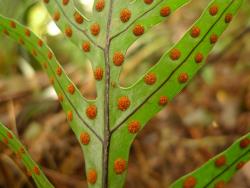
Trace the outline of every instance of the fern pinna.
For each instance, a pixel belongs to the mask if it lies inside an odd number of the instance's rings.
[[[31,30],[11,19],[0,15],[0,31],[18,42],[31,53],[44,69],[54,87],[72,129],[79,141],[85,156],[87,180],[89,187],[116,188],[123,187],[126,175],[130,147],[137,134],[153,116],[163,108],[180,92],[203,65],[208,54],[231,21],[242,3],[242,0],[212,0],[201,16],[172,48],[163,54],[160,60],[138,80],[130,87],[124,88],[119,85],[119,76],[123,65],[126,61],[126,53],[129,47],[141,36],[157,24],[163,21],[173,14],[179,8],[189,2],[189,0],[136,0],[132,1],[116,0],[95,0],[91,17],[87,18],[78,10],[73,0],[42,0],[53,19],[67,38],[80,48],[92,63],[93,73],[96,80],[97,96],[96,100],[89,100],[83,97],[80,92],[64,71],[53,53],[41,38],[37,37]],[[202,167],[196,171],[176,181],[171,187],[196,188],[205,187],[220,187],[226,183],[235,172],[243,166],[250,158],[249,149],[250,134],[247,134],[220,155],[209,161]],[[8,145],[13,151],[21,155],[25,165],[39,187],[53,187],[42,173],[38,166],[33,162],[24,148],[12,133],[1,124],[0,132],[2,141]]]

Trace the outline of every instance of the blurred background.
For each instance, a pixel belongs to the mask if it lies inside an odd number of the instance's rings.
[[[130,158],[126,188],[166,188],[177,178],[193,170],[218,153],[224,150],[236,139],[250,131],[250,0],[246,0],[239,13],[229,28],[220,39],[207,61],[207,65],[199,73],[182,93],[154,118],[139,135],[133,145]],[[33,157],[43,168],[45,173],[57,188],[82,188],[86,186],[83,157],[78,142],[67,124],[65,115],[58,102],[54,91],[38,63],[22,48],[16,43],[0,34],[0,120],[15,132],[27,147]],[[94,81],[90,63],[79,49],[65,39],[49,16],[40,0],[0,0],[0,14],[14,18],[28,26],[48,43],[67,72],[85,96],[89,98],[95,98],[96,94]],[[201,13],[210,0],[193,0],[190,4],[177,11],[172,17],[165,22],[157,26],[138,40],[128,51],[126,63],[121,74],[120,81],[123,86],[128,86],[136,80],[160,58],[163,52],[173,45],[184,33]],[[21,164],[19,159],[7,148],[0,144],[0,188],[36,187],[34,183],[26,174],[25,168]],[[250,164],[243,169],[229,182],[228,188],[250,188]],[[86,16],[91,14],[93,0],[78,0],[76,2]]]

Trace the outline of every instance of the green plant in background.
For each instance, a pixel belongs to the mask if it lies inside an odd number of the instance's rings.
[[[201,16],[186,33],[179,42],[163,55],[161,59],[136,82],[130,87],[126,88],[120,87],[118,81],[122,66],[126,60],[126,51],[137,39],[151,28],[173,14],[175,10],[189,2],[188,0],[137,0],[132,2],[120,0],[95,0],[93,13],[90,19],[85,18],[77,8],[72,0],[42,0],[54,20],[69,40],[76,44],[91,61],[96,82],[97,96],[96,100],[89,100],[83,97],[78,89],[67,76],[63,69],[57,61],[55,56],[43,40],[38,37],[27,28],[13,20],[0,15],[0,31],[18,42],[30,52],[41,65],[49,76],[51,83],[54,87],[72,129],[79,141],[85,156],[87,180],[90,187],[117,188],[124,186],[127,168],[130,147],[137,134],[152,117],[163,108],[186,86],[189,81],[205,63],[206,58],[216,42],[233,18],[241,4],[243,0],[212,0],[208,7]],[[220,187],[230,180],[233,174],[249,160],[250,156],[249,150],[250,134],[248,134],[237,141],[227,150],[209,161],[205,165],[194,172],[176,181],[171,187],[195,188],[206,187]],[[33,162],[24,148],[10,130],[0,124],[0,139],[22,158],[24,164],[34,179],[38,187],[53,187],[46,178],[39,167]]]

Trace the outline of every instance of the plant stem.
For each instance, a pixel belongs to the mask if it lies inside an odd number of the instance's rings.
[[[110,115],[109,111],[110,87],[110,60],[109,56],[110,46],[110,31],[112,16],[112,14],[113,0],[110,1],[108,20],[107,25],[106,42],[104,51],[105,63],[105,91],[104,96],[105,94],[104,105],[104,126],[105,124],[104,130],[104,134],[103,153],[103,175],[102,180],[103,184],[102,187],[104,188],[108,188],[108,183],[109,155],[109,148],[111,135],[110,132]]]

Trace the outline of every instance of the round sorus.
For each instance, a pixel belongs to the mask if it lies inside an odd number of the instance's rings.
[[[95,170],[94,169],[90,169],[87,173],[87,182],[91,184],[95,184],[97,179],[97,174]]]
[[[37,55],[37,52],[34,48],[32,51],[33,52],[31,52],[34,57],[38,56]]]
[[[123,65],[122,64],[124,61],[124,55],[120,52],[115,52],[113,56],[113,63],[117,66]]]
[[[59,65],[56,70],[56,74],[59,76],[61,76],[62,72],[62,69]]]
[[[33,169],[34,174],[39,175],[40,175],[40,171],[38,167],[36,165]]]
[[[236,165],[236,170],[239,170],[243,168],[245,164],[246,163],[242,161],[240,162]]]
[[[240,143],[240,147],[243,149],[248,147],[250,143],[250,139],[249,138],[245,138],[241,140]]]
[[[175,48],[171,50],[170,53],[170,58],[173,60],[178,60],[180,58],[181,54],[181,52],[177,49]]]
[[[221,180],[222,181],[218,181],[215,185],[214,188],[224,188],[225,186],[225,182]]]
[[[49,4],[49,0],[43,0],[43,2],[47,4],[48,2]]]
[[[96,11],[100,12],[104,9],[105,5],[105,1],[103,0],[98,0],[95,6]]]
[[[28,37],[30,37],[31,33],[29,29],[26,28],[25,31],[25,35]]]
[[[16,28],[16,23],[14,21],[10,21],[10,27],[15,28]]]
[[[7,132],[7,136],[9,139],[13,139],[13,136],[11,132]]]
[[[82,144],[87,145],[88,145],[90,141],[90,137],[88,133],[84,132],[83,131],[80,135],[80,140]]]
[[[23,147],[20,147],[16,153],[16,156],[19,158],[23,157],[22,156],[23,153],[24,155],[25,151]]]
[[[119,98],[118,101],[118,109],[122,111],[124,111],[128,109],[130,105],[130,101],[128,97],[127,96],[123,96]]]
[[[69,26],[65,28],[65,33],[67,37],[71,37],[73,33],[72,28],[71,30],[71,26],[70,28]]]
[[[43,62],[43,66],[46,70],[48,67],[48,63],[46,61],[44,64]]]
[[[129,133],[134,134],[135,134],[139,131],[141,126],[139,121],[135,120],[133,121],[131,121],[128,125],[128,129]]]
[[[166,7],[162,7],[160,11],[160,15],[163,17],[166,17],[170,15],[171,11],[170,7],[168,6],[164,6]]]
[[[91,119],[95,119],[97,114],[97,109],[95,105],[90,105],[86,108],[86,112],[85,112],[88,118]]]
[[[48,53],[48,59],[52,60],[51,59],[53,58],[53,54],[50,50]]]
[[[159,104],[160,106],[164,106],[167,105],[168,101],[168,97],[166,96],[161,96],[159,100]]]
[[[23,39],[21,38],[19,38],[18,43],[21,45],[25,44],[24,43]]]
[[[218,6],[216,5],[214,5],[210,7],[209,11],[210,15],[215,16],[218,12]]]
[[[103,69],[100,67],[99,67],[95,69],[94,73],[95,79],[99,81],[102,80],[103,76]]]
[[[55,84],[54,83],[54,79],[55,78],[51,77],[50,80],[49,80],[51,85]]]
[[[119,158],[115,160],[114,163],[114,170],[116,174],[122,174],[126,169],[126,161],[124,159],[120,158]]]
[[[76,12],[74,13],[74,17],[75,21],[79,24],[82,24],[84,20],[82,15],[80,13]]]
[[[48,63],[46,61],[43,65],[43,66],[46,70],[48,67]]]
[[[120,20],[124,23],[129,21],[131,17],[131,11],[128,9],[127,8],[123,9],[120,13]]]
[[[186,178],[183,183],[183,188],[194,188],[195,187],[197,182],[196,181],[195,177],[191,176],[190,176]]]
[[[136,27],[133,28],[133,32],[135,36],[140,36],[144,34],[144,27],[142,25],[138,24],[134,26]]]
[[[37,42],[39,47],[42,47],[43,46],[43,42],[40,38],[38,41],[39,42]]]
[[[197,63],[201,63],[203,60],[203,54],[199,52],[198,52],[195,57],[195,62]]]
[[[99,34],[100,30],[100,25],[97,23],[93,23],[95,24],[92,24],[90,28],[92,35],[97,36]]]
[[[191,29],[191,33],[190,33],[193,38],[197,38],[200,34],[200,28],[196,26],[195,26]]]
[[[32,176],[32,172],[31,171],[27,169],[27,176],[31,177]]]
[[[6,35],[9,35],[9,32],[5,29],[3,29],[3,33]]]
[[[210,42],[211,44],[215,44],[217,42],[218,38],[219,37],[215,34],[212,34],[210,37]]]
[[[73,119],[73,115],[72,111],[70,111],[67,113],[67,117],[68,121],[72,121]]]
[[[62,0],[63,5],[67,5],[69,2],[69,0]]]
[[[223,155],[222,155],[216,159],[215,162],[215,166],[220,167],[226,164],[226,157]]]
[[[73,84],[69,84],[67,89],[70,94],[74,94],[75,90],[75,88]]]
[[[21,154],[24,154],[25,153],[25,149],[23,147],[19,147],[21,148],[17,151]]]
[[[144,81],[147,85],[153,85],[156,81],[157,79],[155,74],[153,73],[148,73],[146,76],[145,74]]]
[[[154,3],[153,2],[153,0],[144,0],[144,3],[149,5],[150,4]]]
[[[53,20],[56,22],[59,21],[60,17],[60,12],[58,11],[56,11],[53,16]]]
[[[21,154],[17,151],[15,154],[18,159],[21,159]]]
[[[187,73],[184,72],[179,75],[178,80],[180,83],[184,83],[188,81],[189,77]]]
[[[64,98],[65,97],[61,94],[58,95],[58,100],[61,102],[63,102]]]
[[[83,23],[83,19],[82,15],[78,12],[75,12],[74,16],[76,23],[81,24]]]
[[[5,145],[6,143],[6,146],[9,142],[7,138],[3,138],[3,140],[2,140]]]
[[[50,79],[50,84],[53,85],[54,83],[54,78],[52,76]]]
[[[226,14],[225,19],[225,23],[230,23],[232,21],[233,15],[231,13],[227,13],[229,14]]]
[[[85,52],[89,52],[90,50],[90,42],[86,41],[87,42],[83,42],[82,46],[82,50]]]

